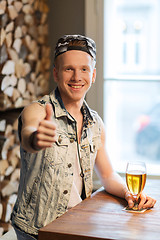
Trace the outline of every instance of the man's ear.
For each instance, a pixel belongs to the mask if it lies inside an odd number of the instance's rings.
[[[94,83],[96,79],[96,68],[94,68],[92,76],[92,83]]]
[[[54,80],[57,84],[58,80],[58,72],[56,67],[55,68],[54,66],[53,71]]]

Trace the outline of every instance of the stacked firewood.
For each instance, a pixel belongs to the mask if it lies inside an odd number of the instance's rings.
[[[48,92],[50,69],[50,48],[48,44],[48,7],[47,0],[0,0],[0,237],[3,232],[8,230],[11,212],[17,197],[17,192],[19,183],[20,167],[20,150],[17,127],[17,119],[23,107],[25,106],[34,100],[39,98]]]
[[[20,113],[21,109],[16,110],[1,112],[0,119],[0,200],[1,198],[0,205],[0,217],[1,221],[0,228],[0,234],[8,230],[9,226],[10,218],[14,203],[15,203],[17,197],[17,193],[19,184],[20,172],[20,150],[18,132],[17,127],[18,129],[18,117]]]
[[[0,3],[0,75],[0,110],[3,110],[11,108],[18,108],[24,106],[48,92],[49,73],[50,63],[50,48],[48,45],[48,24],[47,20],[48,12],[48,8],[46,0],[1,0]]]

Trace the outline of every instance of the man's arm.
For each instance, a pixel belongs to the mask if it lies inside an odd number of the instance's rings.
[[[120,176],[114,171],[111,163],[107,153],[105,149],[105,136],[104,127],[103,125],[101,136],[101,140],[102,144],[99,150],[98,150],[95,164],[95,168],[96,172],[100,179],[107,192],[108,192],[119,197],[124,198],[127,191],[127,189],[126,185]]]
[[[134,204],[132,195],[128,190],[126,185],[122,178],[113,170],[112,166],[106,151],[105,148],[105,133],[104,126],[103,124],[101,136],[102,145],[98,151],[97,154],[95,165],[95,169],[101,181],[107,192],[116,196],[123,198],[125,198],[128,202],[129,207],[132,208]],[[142,192],[140,196],[141,202],[140,200],[139,208],[143,208],[142,207],[146,208],[153,207],[156,202],[156,200],[148,196],[147,196],[143,193]]]
[[[47,104],[45,108],[40,105],[37,103],[33,103],[26,107],[25,107],[21,115],[22,122],[21,139],[21,144],[24,149],[29,152],[36,152],[42,149],[49,147],[51,147],[52,143],[55,142],[56,128],[56,124],[51,121],[51,117],[53,112],[51,104]]]

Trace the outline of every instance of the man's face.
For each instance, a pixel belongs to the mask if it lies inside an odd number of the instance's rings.
[[[85,52],[77,50],[70,50],[58,56],[56,62],[56,66],[54,69],[54,79],[56,82],[58,86],[64,104],[70,103],[83,100],[92,83],[95,81],[96,75],[96,70],[94,66],[93,60],[89,54]]]

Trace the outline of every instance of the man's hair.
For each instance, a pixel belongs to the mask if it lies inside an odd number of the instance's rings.
[[[83,40],[73,40],[69,42],[68,46],[76,46],[85,47],[86,46],[86,42]]]

